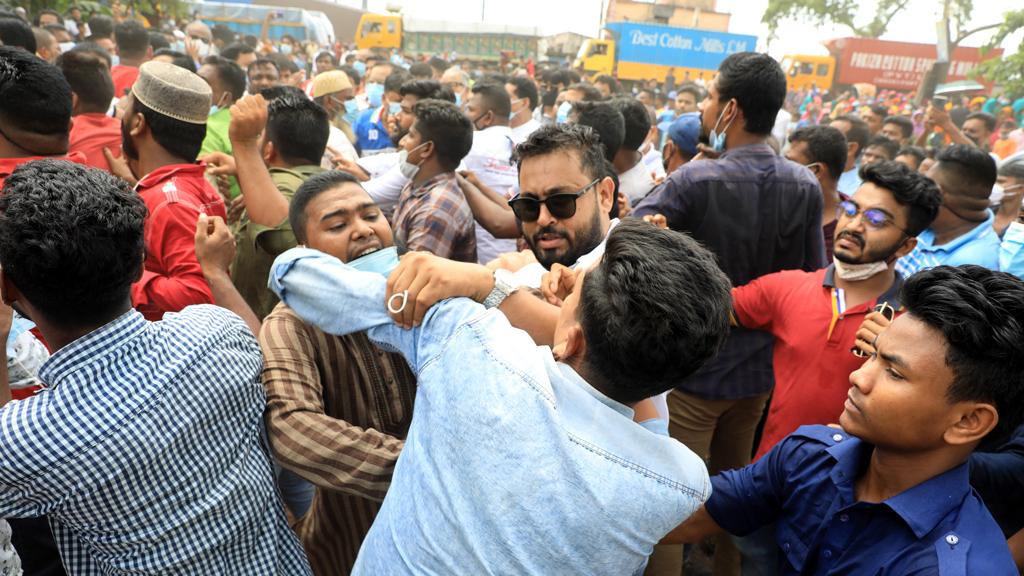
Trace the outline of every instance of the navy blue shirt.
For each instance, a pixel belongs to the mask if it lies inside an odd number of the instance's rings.
[[[1024,528],[1024,425],[1017,428],[1010,440],[993,452],[974,452],[970,459],[970,468],[971,484],[981,497],[1008,538]]]
[[[873,447],[837,429],[821,426],[804,426],[786,438],[756,463],[741,469],[725,472],[712,478],[713,492],[705,507],[711,516],[725,531],[741,536],[776,521],[776,540],[780,548],[780,574],[933,575],[1018,575],[1001,530],[969,483],[966,462],[880,503],[857,502],[854,483],[867,467]]]
[[[742,286],[763,275],[783,270],[798,269],[813,271],[826,266],[822,222],[823,199],[819,184],[807,168],[779,156],[765,143],[729,149],[717,160],[704,160],[687,163],[674,172],[633,210],[632,215],[664,214],[670,229],[686,232],[716,254],[719,265],[735,286]],[[772,336],[764,332],[734,328],[718,356],[677,387],[681,390],[704,398],[733,399],[758,395],[769,391],[774,383],[771,359]]]

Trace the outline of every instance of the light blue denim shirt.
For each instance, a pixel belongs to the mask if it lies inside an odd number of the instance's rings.
[[[428,574],[590,574],[629,575],[641,570],[655,543],[697,510],[710,494],[710,482],[703,462],[679,442],[633,423],[633,411],[589,386],[571,367],[554,361],[549,348],[537,346],[526,333],[512,327],[503,314],[465,298],[446,299],[431,308],[418,328],[404,331],[390,320],[384,304],[386,278],[378,274],[359,272],[330,256],[298,247],[282,254],[275,263],[269,285],[299,316],[331,334],[365,331],[378,346],[403,353],[419,380],[412,424],[388,494],[363,544],[353,574],[373,575]]]
[[[1000,239],[993,228],[994,216],[992,212],[988,212],[987,219],[966,233],[944,244],[938,245],[934,244],[935,234],[931,227],[923,231],[917,236],[918,242],[913,251],[897,261],[896,270],[905,278],[921,270],[943,265],[954,266],[973,264],[994,270],[1000,270]]]

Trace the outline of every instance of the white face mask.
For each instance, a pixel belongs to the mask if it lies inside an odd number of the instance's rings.
[[[413,180],[418,173],[423,160],[421,159],[419,164],[415,164],[408,162],[408,157],[410,152],[404,149],[399,152],[399,165],[400,171],[404,177],[411,181]],[[412,150],[414,151],[427,143],[423,143]]]
[[[999,184],[994,184],[989,200],[989,205],[997,205],[1001,203],[1007,192],[1014,191],[1024,185],[1018,184],[1004,187]]]
[[[192,41],[196,47],[197,53],[201,59],[203,59],[210,55],[210,46],[205,40],[199,39],[193,39]]]
[[[841,279],[848,281],[861,281],[869,278],[888,269],[888,264],[884,261],[879,261],[863,264],[851,264],[842,262],[833,255],[833,261],[835,268],[836,275]]]

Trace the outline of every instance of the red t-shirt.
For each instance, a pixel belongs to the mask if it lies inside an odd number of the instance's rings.
[[[86,164],[84,155],[76,152],[70,152],[65,156],[40,156],[13,158],[0,158],[0,187],[1,189],[7,177],[11,175],[19,165],[32,161],[47,159],[66,160],[81,164]]]
[[[774,336],[773,359],[775,386],[761,440],[754,459],[759,458],[785,437],[803,425],[836,423],[842,412],[850,385],[849,376],[865,362],[852,353],[857,332],[865,317],[878,302],[887,302],[895,309],[899,309],[898,290],[903,280],[898,276],[892,287],[876,300],[845,310],[834,284],[834,265],[814,272],[784,271],[766,275],[732,291],[735,320],[743,327],[770,332]]]
[[[69,136],[69,151],[74,152],[81,152],[85,157],[85,164],[94,167],[110,171],[110,167],[103,153],[103,148],[109,148],[116,158],[120,156],[122,143],[121,130],[121,121],[101,113],[88,113],[75,116]]]
[[[111,68],[111,76],[114,86],[114,90],[115,98],[123,98],[127,92],[133,86],[139,75],[139,68],[132,66],[117,65]]]
[[[196,257],[194,243],[196,223],[200,211],[227,219],[225,206],[221,197],[204,177],[205,163],[168,165],[153,171],[138,182],[136,188],[149,210],[145,225],[145,238],[146,256],[142,278],[132,286],[132,304],[150,321],[162,320],[164,313],[179,311],[190,304],[213,303],[213,298]]]

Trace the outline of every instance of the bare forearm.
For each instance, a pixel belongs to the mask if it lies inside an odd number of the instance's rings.
[[[698,542],[709,536],[724,532],[711,517],[703,505],[701,508],[689,518],[663,538],[659,544],[676,544],[693,543]]]
[[[260,334],[261,321],[245,301],[233,284],[227,273],[219,270],[203,272],[217,305],[233,312],[241,318],[255,335]]]
[[[978,145],[968,138],[951,122],[943,126],[943,130],[949,135],[953,143],[967,145],[976,147]]]
[[[560,309],[537,297],[524,288],[516,291],[503,301],[499,308],[506,316],[512,325],[528,333],[538,345],[554,346],[554,333],[558,320]]]
[[[501,195],[482,185],[478,187],[467,181],[463,180],[460,184],[474,217],[484,229],[497,238],[515,238],[519,236],[514,214],[505,199]]]
[[[246,210],[251,221],[257,224],[273,227],[278,225],[288,217],[288,201],[278,190],[271,177],[255,144],[233,142],[233,153],[236,162],[238,183],[245,201]]]

